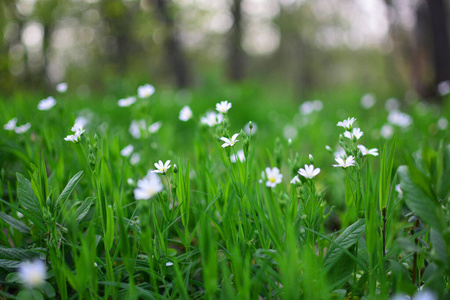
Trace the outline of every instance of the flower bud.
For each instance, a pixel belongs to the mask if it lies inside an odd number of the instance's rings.
[[[248,124],[250,130],[251,132],[253,128],[253,124],[251,120]]]
[[[313,154],[309,154],[309,159],[311,164],[314,164],[314,159],[312,155]]]
[[[173,169],[173,173],[176,173],[174,174],[178,173],[179,169],[177,165],[175,164],[174,163]]]

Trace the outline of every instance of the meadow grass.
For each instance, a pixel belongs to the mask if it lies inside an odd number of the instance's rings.
[[[448,298],[450,263],[449,208],[450,170],[450,148],[445,121],[447,107],[437,108],[417,101],[400,108],[410,114],[392,116],[380,98],[373,108],[361,109],[359,99],[349,94],[335,96],[348,101],[294,102],[289,96],[276,98],[253,86],[232,86],[213,91],[208,90],[180,91],[162,90],[127,107],[118,107],[117,99],[132,95],[134,91],[82,100],[71,94],[55,94],[56,105],[45,111],[37,110],[39,97],[20,93],[0,103],[0,120],[4,124],[17,117],[17,123],[12,130],[3,129],[0,134],[1,186],[0,217],[0,295],[7,299],[278,299],[385,299],[394,295],[417,295],[430,292],[436,299]],[[227,98],[233,106],[224,114],[215,111],[216,104]],[[187,121],[179,121],[179,112],[188,104],[194,115]],[[390,118],[392,134],[380,131]],[[28,122],[32,125],[23,133],[13,130]],[[353,124],[335,125],[352,117],[357,118]],[[202,119],[208,110],[218,114],[208,120]],[[365,132],[361,137],[356,127]]]

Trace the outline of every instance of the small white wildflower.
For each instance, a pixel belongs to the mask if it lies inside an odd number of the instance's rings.
[[[296,184],[300,182],[298,175],[295,176],[295,178],[294,176],[290,182],[292,184]]]
[[[126,98],[125,98],[118,100],[118,106],[121,107],[128,107],[135,103],[136,101],[136,97],[128,97]]]
[[[134,185],[135,183],[135,182],[132,178],[128,178],[127,180],[127,184],[130,185]]]
[[[347,130],[350,130],[352,128],[353,124],[356,119],[357,118],[351,117],[353,118],[349,118],[345,120],[341,121],[337,123],[337,126],[342,127]]]
[[[225,115],[232,106],[232,104],[227,101],[221,101],[221,102],[216,104],[216,110],[221,113]]]
[[[377,148],[367,149],[365,146],[361,145],[357,145],[358,149],[359,149],[363,156],[369,155],[378,156],[378,150]]]
[[[333,167],[341,167],[346,168],[350,166],[354,166],[355,165],[355,161],[354,157],[350,155],[351,156],[347,157],[344,161],[344,159],[340,157],[336,157],[335,159],[338,164],[333,164]]]
[[[390,112],[388,116],[388,122],[393,125],[396,125],[400,127],[405,128],[407,127],[413,122],[412,117],[405,113],[403,113],[397,110],[394,110]]]
[[[140,154],[138,153],[133,153],[131,156],[130,160],[130,164],[133,165],[135,165],[139,163],[141,158]]]
[[[385,139],[390,139],[392,136],[394,132],[394,130],[392,126],[388,124],[384,124],[386,125],[383,125],[380,131],[380,135]]]
[[[245,157],[244,152],[243,150],[239,150],[238,152],[237,150],[237,156],[236,154],[232,154],[230,157],[230,159],[232,163],[236,163],[239,159],[240,162],[244,162],[245,161]]]
[[[149,84],[144,84],[146,85],[140,86],[138,88],[138,97],[141,98],[147,98],[154,94],[155,90],[154,86]]]
[[[266,186],[270,188],[272,188],[276,187],[276,185],[282,182],[283,175],[281,174],[279,169],[276,167],[272,168],[267,167],[265,171],[267,177]]]
[[[202,117],[201,120],[201,124],[205,124],[211,127],[215,126],[223,122],[223,115],[221,114],[217,114],[214,112],[207,112],[206,116]]]
[[[141,138],[141,132],[145,130],[146,128],[146,124],[145,120],[133,120],[130,125],[129,130],[130,134],[134,137],[133,138],[137,139]]]
[[[400,107],[400,103],[397,99],[393,98],[391,98],[387,100],[385,104],[385,108],[387,111],[398,110]]]
[[[63,83],[57,84],[56,87],[56,91],[60,93],[64,93],[66,92],[68,88],[68,84],[64,82]]]
[[[359,129],[361,128],[355,128],[351,131],[353,132],[347,131],[344,132],[344,136],[350,139],[356,138],[356,140],[359,140],[363,134],[363,132]]]
[[[17,122],[17,118],[14,118],[10,120],[2,127],[6,130],[11,131],[15,130]]]
[[[46,276],[46,268],[45,263],[41,260],[37,259],[31,262],[26,261],[20,264],[18,271],[20,279],[27,288],[32,288],[37,287],[44,283]]]
[[[25,216],[23,214],[17,211],[16,214],[19,219],[23,218]]]
[[[440,96],[444,96],[450,93],[450,81],[446,81],[439,83],[437,87],[438,93]]]
[[[86,117],[82,116],[80,116],[76,118],[74,123],[77,124],[78,124],[83,128],[87,125],[89,121]]]
[[[336,157],[342,157],[340,158],[346,157],[347,154],[346,153],[345,149],[341,148],[343,147],[338,147],[334,153],[332,154]]]
[[[134,149],[133,144],[132,146],[131,144],[127,146],[121,150],[120,155],[125,157],[129,157],[132,153]]]
[[[166,265],[168,267],[173,266],[173,262],[167,262]]]
[[[259,127],[255,124],[257,123],[251,122],[252,123],[252,127],[250,130],[250,122],[246,124],[243,129],[245,133],[247,136],[251,136],[255,134],[257,132],[258,128]]]
[[[26,123],[26,124],[19,126],[14,129],[17,134],[22,134],[26,132],[31,128],[31,124],[30,123]]]
[[[320,173],[320,168],[314,169],[314,165],[309,165],[309,166],[305,164],[305,168],[300,168],[298,172],[299,174],[300,175],[306,178],[311,179],[313,178]]]
[[[376,101],[376,99],[374,95],[372,94],[365,94],[361,99],[361,106],[365,109],[369,109],[375,105]]]
[[[398,194],[399,198],[402,198],[403,196],[403,192],[401,188],[400,184],[397,184],[395,187],[395,189]]]
[[[239,135],[239,133],[236,133],[229,139],[225,137],[221,137],[220,140],[222,140],[224,143],[222,145],[223,148],[230,146],[230,147],[234,146],[237,141],[240,141],[236,139]]]
[[[158,173],[165,174],[171,166],[170,163],[172,161],[168,160],[164,163],[163,163],[160,159],[158,163],[154,163],[154,167],[155,166],[157,170],[152,171],[155,173]]]
[[[137,187],[134,191],[134,196],[136,200],[147,200],[151,198],[163,190],[163,186],[160,179],[157,175],[150,171],[151,172],[148,172],[147,176],[137,182]]]
[[[179,120],[186,122],[192,118],[193,114],[193,113],[189,106],[184,106],[181,110],[179,114]]]
[[[161,128],[162,124],[162,123],[163,122],[159,121],[157,122],[156,122],[152,124],[148,127],[148,131],[151,133],[156,133]]]
[[[85,131],[81,125],[82,124],[76,123],[75,123],[73,127],[71,129],[74,133],[73,135],[69,135],[65,138],[63,139],[66,141],[70,141],[76,143],[80,141],[81,137],[81,136],[84,132]]]
[[[56,106],[56,100],[52,97],[51,96],[47,98],[40,101],[38,105],[38,109],[42,111],[47,111],[51,109],[55,104]]]
[[[447,128],[448,124],[448,120],[446,118],[442,117],[438,120],[437,125],[440,130],[445,130]]]

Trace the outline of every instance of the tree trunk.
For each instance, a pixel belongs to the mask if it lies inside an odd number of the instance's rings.
[[[448,15],[447,9],[444,0],[426,0],[427,4],[431,23],[430,25],[433,50],[433,59],[435,78],[434,78],[436,85],[441,82],[450,80],[450,46],[448,28],[448,23],[447,19]]]
[[[179,88],[184,88],[188,86],[190,82],[189,78],[189,74],[187,64],[181,47],[181,43],[179,39],[177,31],[175,27],[175,22],[172,15],[170,14],[168,6],[168,0],[156,0],[156,6],[158,15],[160,19],[164,25],[166,30],[166,38],[165,42],[166,52],[166,57],[167,63],[172,70],[175,80],[176,86]]]
[[[245,54],[242,48],[241,42],[242,38],[242,15],[241,6],[242,0],[233,0],[231,11],[233,18],[234,23],[233,24],[230,35],[229,45],[228,68],[229,66],[228,74],[229,78],[235,81],[239,81],[243,79],[245,75]]]

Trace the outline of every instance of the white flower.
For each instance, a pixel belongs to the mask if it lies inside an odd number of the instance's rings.
[[[144,131],[146,128],[146,124],[145,120],[141,120],[135,121],[137,120],[133,120],[130,125],[129,130],[130,134],[136,139],[139,139],[141,136],[141,131]]]
[[[347,157],[344,161],[344,159],[340,157],[336,157],[335,159],[338,164],[337,165],[333,164],[333,167],[341,167],[346,168],[350,166],[354,166],[355,165],[355,161],[354,157],[350,155],[351,156]]]
[[[239,136],[239,133],[236,133],[229,139],[225,137],[221,137],[220,140],[221,140],[225,143],[221,145],[224,148],[230,146],[230,147],[234,146],[237,141],[240,141],[235,139]]]
[[[179,114],[179,120],[186,122],[187,121],[191,119],[193,115],[192,111],[189,106],[184,106],[181,110]]]
[[[394,132],[392,125],[386,124],[384,125],[383,125],[380,131],[381,136],[386,139],[390,139],[392,136]]]
[[[64,82],[62,83],[61,83],[57,85],[56,86],[56,90],[60,93],[65,93],[67,91],[68,85],[68,84]]]
[[[300,182],[298,175],[296,175],[290,182],[291,184],[295,184]]]
[[[365,109],[369,109],[374,106],[375,102],[376,104],[376,99],[374,95],[372,94],[365,94],[361,99],[361,106]]]
[[[86,117],[82,116],[80,116],[75,119],[75,124],[78,124],[83,128],[87,125],[89,121]]]
[[[129,97],[122,99],[118,100],[118,106],[123,107],[128,107],[135,103],[136,101],[136,97]]]
[[[305,164],[305,168],[300,168],[298,172],[299,174],[300,175],[306,178],[312,179],[313,178],[320,173],[320,168],[314,169],[314,165],[309,165],[309,166]]]
[[[403,196],[403,191],[401,189],[400,184],[397,184],[395,187],[395,189],[398,194],[399,198],[402,198]]]
[[[134,196],[136,200],[146,200],[151,198],[163,190],[163,186],[158,176],[152,172],[148,172],[147,176],[137,182],[137,187],[134,191]]]
[[[21,263],[18,270],[20,280],[29,288],[37,287],[43,283],[44,283],[46,276],[46,268],[45,263],[41,260],[37,259],[32,262],[28,261]]]
[[[47,98],[40,101],[38,105],[38,109],[42,111],[47,111],[51,109],[55,104],[56,106],[56,100],[52,97],[51,96]]]
[[[152,171],[155,173],[158,173],[165,174],[171,166],[170,163],[172,161],[168,160],[163,164],[163,163],[160,159],[158,163],[154,163],[154,167],[155,166],[157,170]]]
[[[388,116],[388,122],[393,125],[396,125],[400,127],[405,128],[407,127],[413,122],[412,117],[405,113],[403,113],[397,110],[394,110],[390,112]]]
[[[349,118],[346,120],[341,121],[337,123],[337,127],[338,126],[345,128],[346,130],[350,130],[351,129],[353,124],[356,119],[357,118],[351,117],[353,118]]]
[[[156,122],[152,124],[148,127],[148,131],[151,133],[155,133],[161,128],[162,124],[162,123],[163,122],[159,121],[157,122]]]
[[[129,144],[131,145],[129,145],[122,149],[120,153],[122,155],[120,156],[129,157],[131,155],[134,149],[133,145]]]
[[[214,112],[207,112],[206,116],[201,118],[201,123],[204,124],[209,125],[207,126],[212,127],[222,123],[223,119],[223,115],[221,114],[217,114]]]
[[[358,148],[361,152],[363,156],[369,155],[378,156],[378,150],[377,148],[367,149],[365,146],[361,145],[357,145]]]
[[[276,167],[272,168],[267,167],[265,171],[267,180],[266,182],[266,186],[272,188],[273,188],[278,184],[282,182],[283,175],[281,174],[279,169]]]
[[[30,129],[31,125],[30,123],[26,123],[26,124],[19,126],[14,129],[17,134],[21,134],[26,132]]]
[[[400,108],[400,103],[397,99],[393,98],[391,98],[387,100],[385,104],[385,109],[388,111],[396,110]]]
[[[440,96],[444,96],[450,93],[450,81],[446,81],[439,83],[437,87],[438,93]]]
[[[306,101],[300,105],[299,110],[300,111],[302,115],[307,115],[311,114],[314,110],[314,104],[310,101]]]
[[[130,159],[130,163],[131,165],[135,165],[139,163],[141,158],[139,153],[133,153]]]
[[[10,120],[4,125],[3,129],[4,128],[6,130],[11,131],[15,130],[17,122],[17,118],[14,118]]]
[[[167,262],[166,265],[167,267],[172,266],[173,266],[173,262]]]
[[[240,162],[244,162],[245,161],[245,157],[244,152],[243,150],[239,150],[238,152],[237,150],[237,156],[236,154],[232,154],[230,157],[230,159],[232,163],[236,163],[238,159]]]
[[[359,140],[363,134],[363,132],[359,129],[361,128],[355,128],[351,131],[353,132],[346,131],[344,132],[344,136],[350,139],[356,138],[356,140]]]
[[[127,180],[127,184],[130,185],[134,185],[135,183],[135,182],[132,178],[128,178]]]
[[[253,122],[252,123],[252,129],[250,129],[250,122],[246,124],[243,129],[244,131],[247,136],[251,136],[255,134],[257,132],[258,128],[257,124]]]
[[[75,123],[73,127],[71,129],[74,133],[73,135],[69,135],[65,138],[63,139],[66,141],[70,141],[76,143],[80,141],[82,133],[85,131],[81,125],[82,124],[76,123]]]
[[[216,104],[216,110],[221,113],[225,115],[232,106],[232,104],[227,101],[221,101],[221,102]]]
[[[145,84],[144,86],[139,86],[138,89],[138,97],[141,98],[145,98],[149,97],[154,94],[155,90],[154,86],[149,84]]]
[[[440,130],[445,130],[447,128],[448,124],[448,120],[446,118],[442,117],[438,120],[437,125]]]

